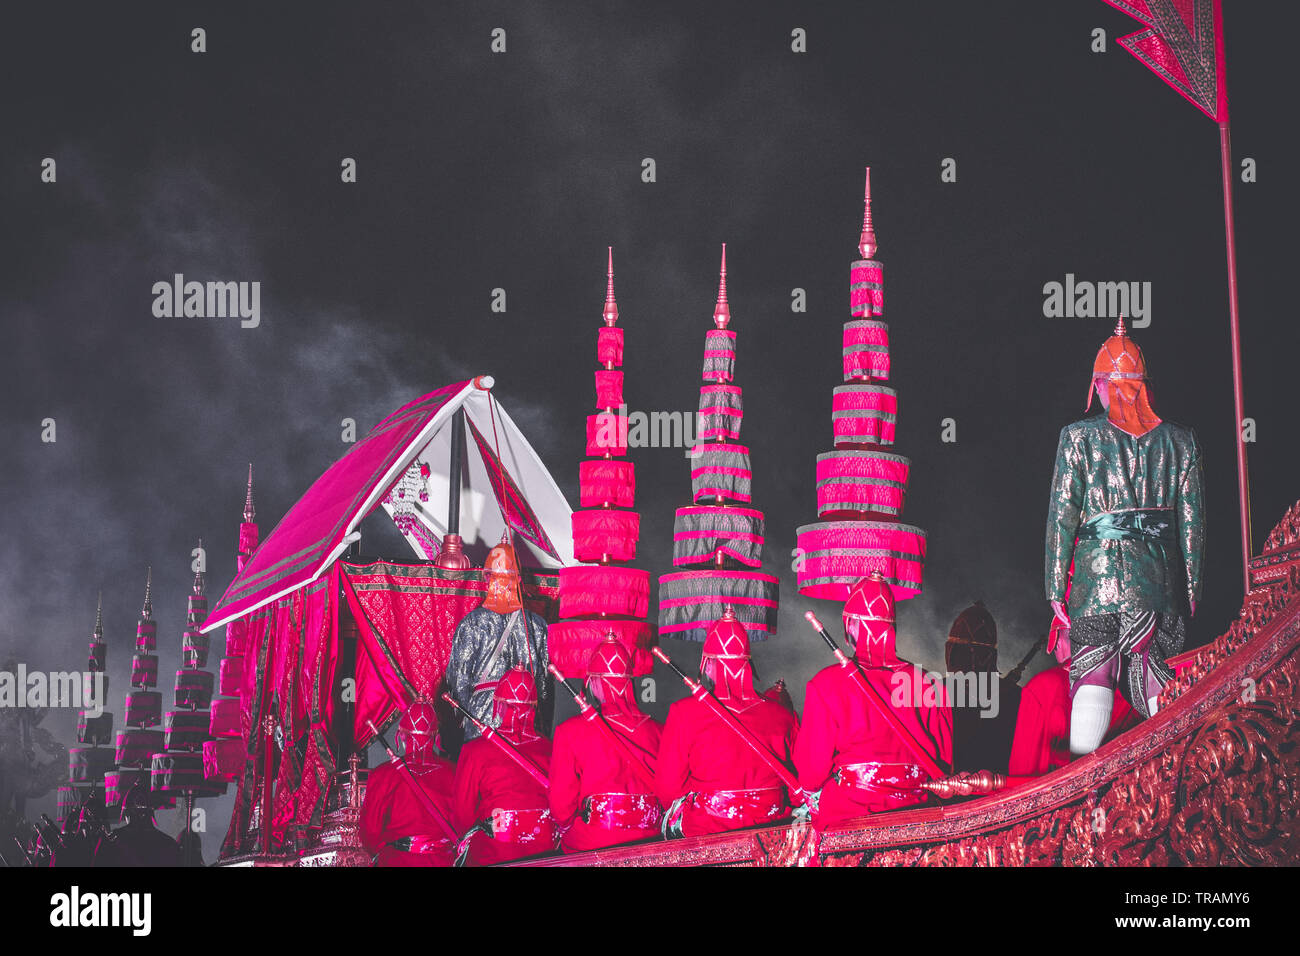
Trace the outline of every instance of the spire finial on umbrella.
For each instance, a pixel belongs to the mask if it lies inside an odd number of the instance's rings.
[[[205,566],[206,557],[203,553],[203,539],[199,536],[198,543],[198,548],[200,552],[200,557],[204,564],[200,566],[200,570],[196,570],[192,588],[194,594],[201,595],[205,593],[205,576],[202,567]]]
[[[612,258],[612,245],[606,248],[608,253],[607,266],[607,289],[604,309],[602,314],[606,325],[612,327],[617,323],[619,313],[615,297]]]
[[[726,289],[726,244],[722,243],[722,248],[719,287],[713,318],[717,328],[722,329],[726,328],[730,320],[730,313]]]
[[[255,511],[253,501],[253,467],[250,461],[248,468],[248,472],[246,498],[243,515],[245,523],[253,523],[255,516]]]
[[[96,620],[94,628],[94,635],[97,640],[102,640],[103,634],[102,601],[102,589],[98,595],[97,611],[96,616]]]
[[[876,253],[878,246],[872,222],[871,209],[870,167],[868,165],[866,172],[864,195],[864,216],[862,229],[859,242],[859,251],[864,259],[871,259]]]
[[[151,588],[152,570],[151,565],[147,568],[146,590],[142,610],[142,617],[148,620],[152,620]]]

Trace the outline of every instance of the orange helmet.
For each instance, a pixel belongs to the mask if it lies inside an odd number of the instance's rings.
[[[507,542],[502,542],[491,549],[485,561],[483,572],[487,587],[487,594],[483,605],[489,609],[500,614],[512,613],[522,607],[519,564],[513,547]]]
[[[1141,436],[1162,422],[1151,407],[1145,360],[1139,348],[1129,337],[1121,314],[1113,334],[1105,342],[1097,354],[1090,383],[1086,410],[1090,408],[1094,391],[1101,395],[1107,407],[1108,419],[1117,427],[1130,434]]]

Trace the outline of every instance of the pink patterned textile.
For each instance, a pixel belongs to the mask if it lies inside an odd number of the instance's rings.
[[[242,773],[246,758],[246,752],[243,740],[237,737],[224,737],[209,741],[203,744],[202,753],[205,778],[229,781],[234,781]]]
[[[586,442],[586,455],[598,458],[607,454],[617,457],[627,456],[628,416],[613,413],[602,413],[587,417]]]
[[[730,382],[734,375],[736,332],[724,329],[711,329],[706,334],[703,363],[703,380],[710,382]]]
[[[805,596],[842,602],[846,600],[852,585],[873,570],[879,570],[899,600],[920,595],[926,544],[925,532],[913,526],[891,522],[869,521],[828,521],[803,526],[797,529],[797,579],[800,592]]]
[[[837,448],[847,444],[873,444],[890,445],[894,444],[897,413],[897,394],[889,386],[853,384],[836,387],[833,392],[833,433]]]
[[[225,651],[226,657],[239,657],[247,654],[248,642],[248,629],[246,620],[241,618],[231,621],[226,626]]]
[[[480,569],[458,570],[437,568],[426,564],[407,565],[381,561],[365,565],[341,563],[344,594],[358,628],[354,733],[359,747],[373,739],[367,722],[372,721],[381,729],[420,695],[436,700],[449,660],[457,626],[468,613],[482,604],[487,589]],[[523,571],[524,607],[554,622],[558,587],[555,577]]]
[[[886,518],[897,516],[903,509],[910,463],[905,457],[884,452],[845,450],[817,455],[816,476],[817,505],[819,518],[844,512],[874,513]]]
[[[738,439],[743,418],[742,391],[739,386],[719,384],[701,386],[695,438],[700,442],[721,438],[733,440]]]
[[[559,570],[559,616],[566,619],[591,615],[608,614],[622,617],[643,618],[647,615],[649,600],[649,571],[619,566],[582,565],[563,568]]]
[[[760,568],[764,538],[764,517],[762,512],[754,509],[731,506],[706,505],[678,508],[675,515],[673,565],[687,566],[712,560],[720,552],[750,567]]]
[[[620,508],[630,508],[634,506],[635,490],[635,465],[630,461],[610,459],[598,459],[580,462],[579,470],[580,508],[598,508],[607,504]]]
[[[695,502],[716,497],[747,504],[751,499],[752,475],[749,458],[749,449],[744,445],[715,442],[692,447],[692,472],[693,498]]]
[[[659,632],[679,639],[703,641],[709,630],[722,616],[726,607],[731,605],[737,619],[744,627],[751,641],[761,640],[776,632],[779,597],[779,580],[773,575],[757,571],[737,571],[717,569],[671,572],[660,576]]]
[[[851,263],[850,288],[850,306],[851,314],[863,317],[878,316],[883,314],[883,263],[872,260],[859,260]]]
[[[618,511],[607,508],[573,512],[572,519],[575,559],[584,562],[598,562],[604,559],[619,561],[630,561],[635,559],[639,530],[639,514],[631,511]]]
[[[634,676],[650,674],[654,667],[654,659],[649,650],[655,643],[654,629],[648,621],[606,618],[561,621],[550,625],[548,632],[548,656],[565,677],[571,679],[586,679],[587,666],[593,652],[604,640],[606,635],[612,632],[628,651],[631,657]]]
[[[219,663],[218,693],[227,696],[238,696],[240,687],[242,686],[244,669],[244,658],[239,656],[225,658]]]
[[[611,364],[616,367],[623,365],[624,338],[623,329],[619,327],[606,327],[599,328],[597,342],[597,361],[603,364]]]
[[[219,698],[212,701],[209,713],[209,733],[216,737],[242,737],[243,733],[240,716],[240,701],[232,698]]]
[[[843,345],[843,375],[845,382],[866,377],[879,380],[887,380],[890,373],[889,333],[887,322],[865,319],[845,323],[842,339]]]
[[[617,409],[624,404],[623,391],[623,383],[624,375],[623,371],[597,370],[595,373],[596,407],[602,409]]]
[[[1111,6],[1135,18],[1150,28],[1120,38],[1117,42],[1207,116],[1219,123],[1228,123],[1228,106],[1224,78],[1224,51],[1222,29],[1222,12],[1220,0],[1104,0]]]

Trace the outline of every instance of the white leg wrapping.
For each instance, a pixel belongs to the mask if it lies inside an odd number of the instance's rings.
[[[1070,749],[1072,755],[1079,756],[1091,753],[1101,744],[1109,725],[1112,710],[1114,693],[1112,689],[1093,685],[1079,686],[1073,698],[1071,716]]]

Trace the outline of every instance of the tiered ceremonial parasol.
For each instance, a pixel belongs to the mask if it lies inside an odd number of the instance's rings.
[[[862,258],[851,265],[850,305],[853,318],[843,326],[843,384],[834,389],[832,419],[835,450],[818,456],[816,470],[818,522],[797,528],[796,570],[799,592],[810,597],[844,601],[853,584],[874,570],[881,573],[899,600],[921,593],[926,537],[923,530],[900,522],[909,476],[910,460],[886,450],[894,444],[898,394],[884,383],[890,374],[889,326],[883,319],[883,264],[873,258],[878,247],[871,216],[870,172],[867,168],[864,217],[859,247]]]
[[[726,248],[723,244],[718,297],[713,317],[715,328],[706,332],[695,445],[692,449],[692,505],[677,509],[674,524],[674,566],[681,569],[660,576],[659,629],[661,633],[684,640],[703,641],[709,629],[729,605],[754,641],[776,633],[779,592],[778,578],[761,570],[765,515],[750,506],[752,478],[748,448],[738,442],[743,414],[742,389],[733,383],[737,334],[728,328],[731,319],[726,286]]]
[[[608,254],[606,298],[603,313],[604,326],[598,330],[597,360],[603,367],[595,372],[596,414],[587,417],[586,450],[589,457],[579,468],[580,509],[572,513],[573,556],[582,564],[559,570],[559,622],[549,627],[548,652],[551,660],[566,678],[585,678],[587,663],[593,649],[611,633],[631,652],[634,674],[649,674],[654,665],[649,651],[655,636],[648,620],[649,572],[626,566],[635,559],[641,517],[633,509],[635,494],[635,468],[627,456],[628,421],[623,394],[623,329],[616,325],[619,314],[614,291],[611,247]]]

